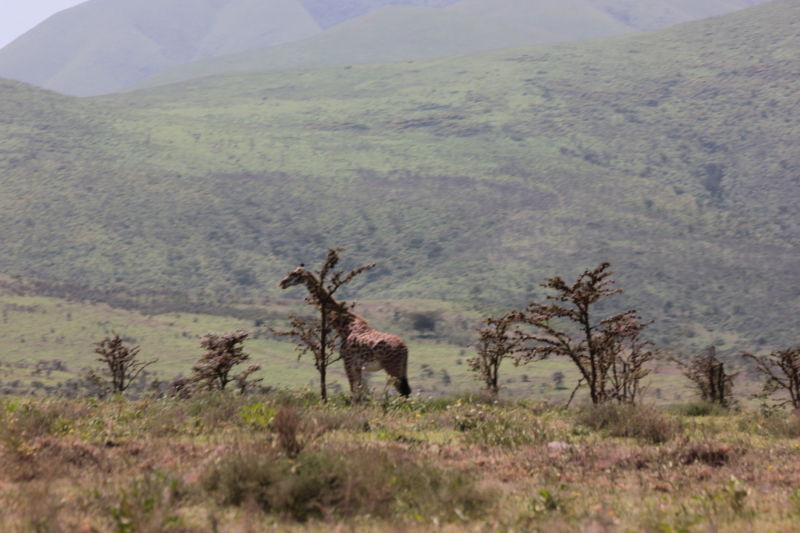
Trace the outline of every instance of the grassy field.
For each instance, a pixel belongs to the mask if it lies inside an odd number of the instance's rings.
[[[3,82],[0,169],[0,268],[5,273],[103,288],[151,289],[201,293],[219,298],[280,296],[274,283],[300,262],[314,264],[329,246],[346,246],[346,266],[376,262],[380,266],[362,278],[346,296],[366,300],[456,300],[510,308],[544,297],[537,284],[556,273],[569,277],[602,261],[611,261],[622,289],[616,308],[638,308],[646,319],[656,319],[652,332],[658,344],[698,349],[711,340],[727,353],[795,344],[800,288],[795,256],[799,237],[796,95],[800,63],[795,26],[800,16],[794,3],[778,1],[721,17],[665,30],[601,41],[503,51],[421,62],[269,71],[221,76],[150,90],[88,100],[72,99],[11,82]]]
[[[755,412],[717,412],[710,416],[686,416],[686,404],[664,412],[645,407],[576,408],[566,412],[536,401],[492,402],[473,395],[401,402],[381,398],[353,407],[340,396],[327,405],[319,405],[304,392],[281,390],[265,395],[200,395],[188,399],[2,400],[0,414],[0,528],[5,531],[189,532],[198,531],[428,531],[465,532],[498,531],[793,532],[799,512],[798,415],[765,417]]]

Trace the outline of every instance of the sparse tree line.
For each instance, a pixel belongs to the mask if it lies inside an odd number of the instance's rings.
[[[570,396],[568,406],[579,389],[586,389],[593,405],[608,403],[629,404],[641,403],[644,390],[643,379],[649,375],[651,364],[660,356],[652,342],[643,339],[643,332],[651,322],[644,322],[635,309],[602,318],[596,317],[597,303],[622,291],[614,288],[609,263],[602,263],[593,269],[586,269],[572,285],[559,276],[544,280],[542,286],[553,292],[544,303],[532,301],[524,310],[512,310],[500,317],[490,316],[483,321],[484,326],[477,329],[476,354],[465,362],[490,395],[497,395],[501,389],[500,368],[505,359],[518,366],[554,357],[565,357],[574,364],[579,374],[579,381]],[[320,398],[327,401],[327,368],[341,360],[339,333],[334,325],[340,314],[350,311],[355,304],[333,301],[334,293],[361,273],[375,266],[367,265],[347,272],[336,269],[342,249],[330,249],[321,268],[315,274],[320,283],[305,301],[316,312],[311,316],[288,315],[290,327],[283,332],[267,327],[275,337],[288,336],[297,340],[298,359],[310,353],[320,377]],[[201,338],[200,346],[204,349],[190,376],[177,378],[168,385],[173,394],[185,396],[200,390],[224,391],[234,388],[243,393],[257,387],[262,380],[251,378],[261,365],[251,365],[237,373],[234,368],[249,362],[250,356],[243,351],[243,344],[251,335],[246,329],[223,333],[208,333]],[[157,361],[142,362],[139,358],[139,346],[128,347],[120,335],[115,333],[94,344],[105,372],[90,371],[86,379],[100,390],[117,394],[124,392],[136,382],[141,390],[148,373],[146,369]],[[800,410],[800,347],[772,351],[767,357],[743,352],[742,357],[751,359],[759,373],[766,378],[758,398],[764,400],[775,399],[774,407],[789,405]],[[728,373],[712,345],[705,353],[695,355],[687,364],[671,356],[668,360],[678,365],[700,400],[727,408],[734,404],[733,387],[737,373]],[[553,375],[555,385],[562,389],[564,374],[559,372]],[[450,379],[445,370],[443,380],[449,383]],[[156,380],[150,388],[160,388]]]

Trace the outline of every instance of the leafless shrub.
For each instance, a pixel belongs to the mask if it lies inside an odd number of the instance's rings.
[[[225,333],[207,333],[201,339],[201,347],[206,349],[206,353],[201,356],[199,362],[192,368],[193,374],[191,380],[203,389],[224,391],[228,384],[234,381],[242,393],[262,379],[248,380],[249,376],[260,369],[261,365],[252,365],[238,375],[231,376],[232,368],[250,360],[250,356],[244,353],[242,344],[249,336],[249,332],[244,329]]]
[[[123,338],[115,332],[113,338],[107,337],[95,343],[95,353],[101,356],[97,360],[105,364],[111,377],[111,391],[116,394],[124,392],[137,377],[149,366],[157,362],[156,360],[147,362],[138,361],[139,345],[129,348],[125,346]],[[103,380],[92,370],[89,375],[89,379],[101,387],[105,386]]]
[[[770,396],[777,392],[782,391],[789,394],[789,398],[779,402],[779,406],[790,404],[796,410],[800,409],[800,346],[782,350],[775,350],[767,356],[758,357],[750,353],[745,353],[741,356],[753,359],[759,372],[767,378],[763,385],[762,393],[765,398]]]
[[[674,358],[670,359],[681,367],[683,375],[690,380],[701,401],[719,405],[727,408],[733,404],[733,380],[738,374],[729,374],[725,372],[724,363],[717,358],[715,346],[710,346],[705,354],[698,354],[693,357],[688,365]]]
[[[522,341],[518,336],[514,336],[509,333],[509,329],[519,320],[518,314],[513,312],[496,319],[492,316],[484,320],[486,327],[478,329],[479,339],[477,345],[477,356],[467,360],[470,371],[475,373],[477,379],[483,380],[487,391],[495,397],[499,391],[499,384],[498,380],[499,368],[503,360],[512,356]]]
[[[538,332],[530,333],[518,330],[518,336],[525,342],[515,363],[525,363],[553,356],[569,357],[582,374],[576,389],[586,382],[592,403],[596,405],[609,401],[621,403],[635,403],[641,396],[641,380],[649,374],[646,364],[656,356],[651,342],[640,340],[641,332],[651,323],[641,323],[636,310],[631,310],[597,321],[591,317],[592,306],[609,296],[619,293],[621,289],[614,290],[607,287],[615,282],[610,279],[609,263],[602,263],[592,270],[585,270],[574,284],[569,285],[559,276],[546,280],[541,286],[557,291],[556,295],[547,297],[550,303],[542,304],[533,301],[525,311],[511,315],[514,320],[534,327]]]

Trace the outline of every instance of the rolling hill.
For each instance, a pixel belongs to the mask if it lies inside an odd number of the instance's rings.
[[[309,39],[276,47],[259,49],[192,62],[167,69],[133,85],[129,89],[148,88],[228,72],[320,65],[329,65],[411,60],[530,45],[585,40],[621,35],[726,13],[763,0],[714,0],[700,4],[676,2],[672,0],[651,0],[627,3],[616,0],[568,0],[531,2],[527,0],[460,0],[445,8],[387,6],[339,24]],[[360,4],[363,11],[367,4]]]
[[[285,69],[221,75],[152,89],[80,100],[6,80],[0,92],[0,247],[0,268],[4,273],[103,287],[167,289],[223,299],[226,295],[277,297],[276,280],[299,262],[318,262],[327,246],[346,245],[347,266],[375,261],[380,265],[343,297],[382,299],[420,297],[481,302],[485,305],[520,305],[543,295],[537,284],[548,275],[571,276],[602,261],[612,261],[625,292],[614,306],[634,306],[653,319],[658,342],[686,346],[711,340],[723,350],[796,343],[800,292],[797,252],[800,241],[800,124],[795,109],[800,88],[800,5],[781,0],[721,17],[607,40],[550,45],[404,63]]]
[[[15,79],[76,96],[87,96],[113,92],[168,67],[199,59],[298,40],[319,33],[320,28],[298,0],[91,0],[56,14],[0,50],[0,76]]]
[[[332,2],[316,0],[159,0],[91,0],[53,16],[0,51],[0,76],[78,96],[106,94],[128,87],[171,67],[180,67],[142,85],[150,86],[229,71],[283,67],[421,59],[526,45],[588,39],[624,34],[727,12],[763,0],[708,0],[699,4],[680,0],[545,0],[534,2],[519,0],[374,0],[351,0]],[[306,40],[324,29],[329,30],[317,38]],[[222,56],[220,61],[203,61]]]
[[[389,6],[343,23],[309,39],[274,47],[258,49],[189,63],[165,70],[128,88],[133,89],[152,87],[228,72],[317,65],[372,63],[431,58],[501,48],[506,48],[564,40],[561,36],[544,31],[533,31],[520,27],[511,28],[501,23],[468,14],[423,7]]]

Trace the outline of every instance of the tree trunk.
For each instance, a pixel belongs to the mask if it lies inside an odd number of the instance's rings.
[[[326,367],[322,366],[320,369],[320,376],[321,398],[323,403],[327,403],[326,379]]]

